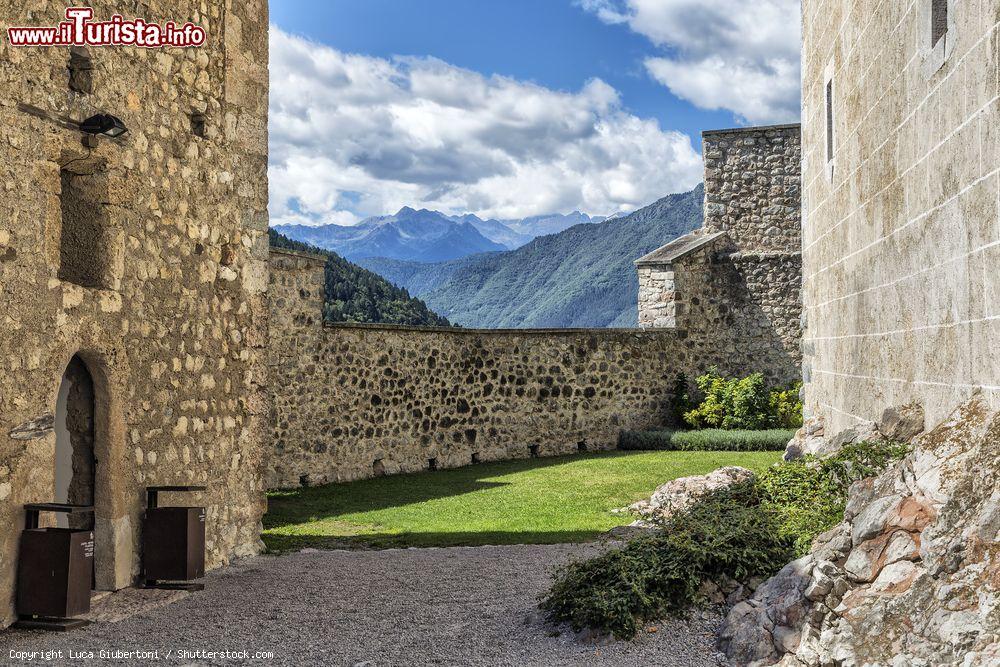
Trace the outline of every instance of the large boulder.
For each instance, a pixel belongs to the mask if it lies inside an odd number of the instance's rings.
[[[878,477],[853,485],[844,523],[817,540],[810,555],[793,563],[796,578],[806,574],[806,584],[789,585],[789,567],[759,588],[751,599],[732,609],[719,639],[732,664],[745,665],[965,665],[1000,664],[1000,471],[1000,414],[978,395],[959,407],[945,422],[912,440],[912,452]],[[923,428],[923,416],[911,410],[879,425],[880,430],[897,440]],[[776,588],[785,592],[779,597],[768,592]]]
[[[709,493],[743,482],[753,481],[755,475],[751,470],[737,466],[725,466],[707,474],[677,478],[656,488],[650,499],[637,502],[629,506],[627,510],[641,517],[639,525],[662,520],[679,511],[690,507],[695,501]]]

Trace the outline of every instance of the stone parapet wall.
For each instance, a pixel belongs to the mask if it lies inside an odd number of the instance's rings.
[[[670,386],[686,354],[677,333],[612,330],[490,331],[360,325],[315,325],[319,333],[315,347],[299,349],[297,359],[286,359],[274,368],[275,448],[267,469],[267,485],[278,488],[364,478],[385,474],[462,466],[475,462],[557,455],[616,447],[620,430],[666,426],[670,419]]]
[[[472,462],[546,456],[615,447],[621,429],[641,429],[669,424],[669,391],[682,350],[675,333],[619,330],[486,331],[340,325],[323,327],[316,348],[301,350],[298,361],[284,367],[285,379],[275,385],[275,449],[266,479],[270,487],[286,487],[363,478],[375,475],[468,465]]]

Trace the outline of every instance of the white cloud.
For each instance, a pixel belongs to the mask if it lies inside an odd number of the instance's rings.
[[[579,0],[579,5],[609,24],[623,23],[664,50],[664,56],[648,58],[645,65],[650,75],[678,96],[706,109],[729,109],[749,123],[787,122],[799,119],[800,77],[800,0]]]
[[[271,27],[270,158],[270,211],[273,223],[350,223],[367,216],[392,212],[405,205],[432,208],[451,213],[473,212],[485,216],[509,218],[576,209],[599,214],[633,209],[669,193],[688,189],[701,180],[701,162],[688,137],[680,132],[661,130],[656,121],[641,119],[622,109],[617,91],[597,78],[575,92],[556,91],[535,84],[499,76],[487,77],[432,58],[385,59],[347,54]]]

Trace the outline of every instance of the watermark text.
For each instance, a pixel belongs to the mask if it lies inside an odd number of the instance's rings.
[[[41,46],[135,46],[147,48],[180,47],[195,47],[203,45],[207,38],[205,29],[188,21],[182,25],[170,20],[162,24],[149,22],[140,18],[128,19],[116,14],[106,21],[93,21],[93,9],[88,7],[70,7],[65,10],[66,19],[55,26],[32,27],[14,26],[7,29],[8,40],[12,46],[22,47]]]

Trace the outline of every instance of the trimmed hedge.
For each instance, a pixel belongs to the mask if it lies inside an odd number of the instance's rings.
[[[796,431],[786,429],[750,430],[704,429],[702,430],[672,431],[668,430],[652,431],[625,431],[620,434],[619,448],[625,450],[705,451],[783,451]]]

